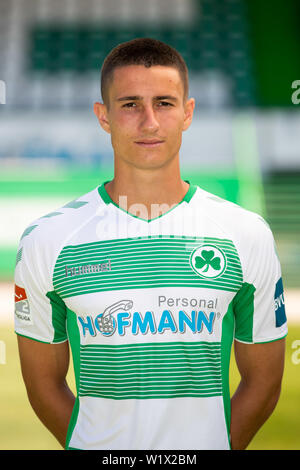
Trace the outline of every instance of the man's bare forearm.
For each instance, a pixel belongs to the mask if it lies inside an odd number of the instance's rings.
[[[238,388],[233,396],[231,400],[231,448],[234,450],[244,450],[258,431],[269,417],[273,411],[279,398],[280,392],[280,386],[276,387],[271,390],[263,389],[258,389],[255,384],[251,385],[245,383],[241,381]]]
[[[75,397],[65,381],[60,384],[50,383],[44,383],[37,389],[27,390],[30,403],[36,414],[41,421],[56,438],[64,449],[65,445],[68,427],[75,402]]]

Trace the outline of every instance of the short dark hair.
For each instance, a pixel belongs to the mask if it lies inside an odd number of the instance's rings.
[[[184,99],[188,98],[188,70],[185,61],[178,51],[164,42],[151,38],[138,38],[122,43],[118,45],[108,54],[103,63],[101,71],[101,93],[103,102],[108,105],[108,93],[109,85],[113,78],[114,68],[131,65],[143,65],[148,68],[156,65],[173,67],[177,69],[183,82],[184,92]]]

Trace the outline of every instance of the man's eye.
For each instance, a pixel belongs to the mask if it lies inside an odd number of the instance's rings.
[[[133,102],[129,102],[131,103],[127,103],[122,106],[124,108],[130,108],[135,106],[137,104]]]
[[[172,106],[174,105],[170,103],[165,101],[161,101],[160,103],[159,101],[159,105],[164,106],[162,107]]]

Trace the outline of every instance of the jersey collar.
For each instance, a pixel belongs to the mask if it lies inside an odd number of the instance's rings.
[[[163,214],[159,216],[152,219],[147,220],[134,215],[122,208],[117,205],[111,198],[107,192],[104,185],[111,181],[109,180],[104,182],[98,187],[98,192],[101,198],[105,204],[112,204],[120,210],[126,213],[130,216],[147,223],[151,222],[155,220],[164,216],[170,212],[174,210],[181,204],[184,202],[189,203],[191,200],[197,189],[197,186],[192,184],[187,180],[184,181],[189,184],[189,188],[183,199],[175,206]]]

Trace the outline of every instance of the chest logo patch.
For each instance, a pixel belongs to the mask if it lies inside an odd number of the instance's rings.
[[[190,257],[190,264],[193,270],[200,276],[204,278],[209,278],[213,279],[218,277],[222,275],[226,268],[227,263],[225,254],[222,250],[214,245],[207,244],[203,244],[195,249],[192,253]]]

